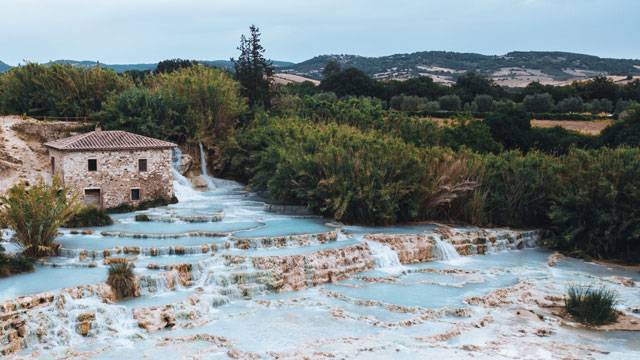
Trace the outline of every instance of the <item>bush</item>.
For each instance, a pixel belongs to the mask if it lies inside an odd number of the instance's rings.
[[[442,110],[451,111],[458,111],[461,109],[462,105],[460,97],[456,95],[446,95],[444,96],[443,96],[438,99],[439,105]]]
[[[478,112],[490,112],[494,110],[494,101],[492,96],[488,95],[476,95],[473,102],[475,105],[475,110]]]
[[[108,213],[123,213],[132,212],[140,210],[146,210],[150,208],[165,206],[172,204],[178,203],[178,199],[174,196],[170,199],[163,198],[159,198],[152,200],[147,200],[141,202],[136,206],[129,204],[123,204],[114,208],[110,208],[105,211]]]
[[[34,270],[33,262],[31,259],[18,255],[16,256],[4,254],[3,249],[0,249],[0,278],[8,276],[25,272],[29,272]]]
[[[551,111],[554,105],[552,96],[548,93],[543,93],[541,94],[536,94],[528,95],[523,99],[523,104],[527,112],[540,112],[542,113]]]
[[[148,215],[144,214],[138,214],[133,218],[138,222],[147,222],[151,221],[151,220]]]
[[[111,264],[108,273],[107,283],[112,289],[117,299],[122,299],[137,296],[138,290],[135,275],[133,269],[134,265],[128,262],[123,263],[117,263]]]
[[[121,91],[133,85],[127,78],[119,75],[113,71],[99,66],[86,68],[77,66],[56,64],[46,65],[27,63],[26,65],[15,67],[3,75],[0,92],[0,110],[6,113],[21,114],[41,116],[69,116],[73,117],[88,116],[101,110],[103,103],[112,93]]]
[[[591,325],[602,325],[617,321],[617,313],[614,307],[617,302],[617,293],[603,287],[599,288],[583,287],[573,285],[568,288],[565,298],[565,310],[579,322]]]
[[[615,149],[603,148],[595,151],[573,150],[567,155],[559,159],[561,184],[553,198],[549,211],[553,236],[548,239],[550,245],[564,251],[580,250],[596,258],[616,258],[636,262],[640,257],[640,210],[637,205],[640,201],[640,149],[621,148]]]
[[[92,227],[112,225],[113,221],[109,215],[103,209],[99,209],[94,206],[84,206],[75,214],[68,220],[64,223],[63,227],[69,228],[88,227]]]
[[[71,193],[67,187],[61,185],[60,181],[56,177],[51,185],[45,184],[42,180],[37,184],[29,187],[24,183],[18,184],[9,189],[6,195],[0,198],[3,207],[0,215],[11,229],[15,231],[15,239],[22,246],[24,254],[31,257],[40,257],[54,254],[53,242],[58,232],[58,228],[73,216],[79,208],[76,195]]]
[[[578,97],[569,97],[558,102],[556,107],[557,111],[564,113],[571,113],[573,112],[578,113],[583,111],[584,105],[582,98]]]
[[[247,108],[245,99],[241,97],[239,84],[225,71],[196,65],[188,68],[184,68],[168,73],[159,74],[146,78],[148,88],[132,88],[109,98],[99,116],[105,129],[129,130],[149,136],[158,137],[182,143],[196,139],[202,142],[211,143],[226,137],[236,124]]]

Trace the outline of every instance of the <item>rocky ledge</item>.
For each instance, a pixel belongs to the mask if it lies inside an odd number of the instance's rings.
[[[252,258],[253,265],[256,269],[267,271],[268,275],[260,280],[271,289],[276,291],[297,290],[321,284],[343,279],[353,274],[374,268],[374,262],[368,244],[357,244],[343,248],[321,250],[315,253],[286,256],[269,256]]]

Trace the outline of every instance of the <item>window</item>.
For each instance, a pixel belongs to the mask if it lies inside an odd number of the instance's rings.
[[[131,200],[135,201],[140,200],[140,189],[134,188],[135,189],[131,189]]]
[[[52,175],[55,175],[55,157],[51,157],[51,171]]]
[[[138,164],[139,173],[140,172],[146,172],[147,170],[147,159],[139,159]]]
[[[97,171],[97,160],[95,159],[89,159],[88,162],[88,171]]]

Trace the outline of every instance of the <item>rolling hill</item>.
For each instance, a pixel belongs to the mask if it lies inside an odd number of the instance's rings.
[[[344,67],[356,67],[374,78],[382,80],[393,79],[406,79],[419,76],[428,76],[441,83],[452,84],[461,73],[473,70],[488,76],[500,85],[515,87],[525,86],[534,80],[545,84],[562,85],[577,80],[583,80],[599,75],[612,76],[617,81],[628,76],[640,76],[640,60],[604,58],[588,55],[564,52],[524,51],[511,52],[505,55],[488,55],[439,51],[427,51],[408,54],[400,54],[378,57],[366,57],[355,55],[321,55],[297,64],[285,61],[273,61],[277,72],[319,80],[322,76],[322,70],[328,61],[335,59]],[[124,72],[130,70],[154,70],[157,63],[123,64],[104,64],[100,65],[118,72]],[[228,60],[200,60],[204,64],[232,70],[234,65]],[[57,60],[48,63],[63,63],[86,67],[95,66],[99,63],[95,61]],[[8,70],[10,66],[0,61],[0,72]]]
[[[101,66],[111,69],[117,72],[122,72],[134,70],[142,71],[153,70],[156,68],[157,63],[122,64],[110,64],[100,63]],[[97,65],[98,61],[92,61],[82,60],[84,61],[62,59],[47,62],[46,64],[68,64],[80,67],[92,67]],[[226,69],[233,69],[233,63],[228,60],[200,60],[199,62],[206,65],[218,67]],[[291,67],[296,64],[291,62],[281,61],[273,61],[275,68]],[[0,61],[0,72],[5,72],[12,67]]]
[[[1,61],[0,62],[0,73],[4,72],[10,69],[11,67],[11,66]]]
[[[344,67],[355,67],[378,79],[405,79],[422,75],[431,77],[438,82],[449,83],[454,81],[458,74],[472,70],[490,77],[502,85],[511,86],[523,86],[532,81],[557,84],[592,77],[598,75],[640,75],[640,60],[602,58],[595,56],[564,52],[511,52],[505,55],[486,55],[471,53],[462,53],[438,51],[429,51],[407,54],[398,54],[380,57],[365,57],[354,55],[322,55],[300,63],[286,69],[287,72],[312,78],[319,79],[324,65],[333,58]]]

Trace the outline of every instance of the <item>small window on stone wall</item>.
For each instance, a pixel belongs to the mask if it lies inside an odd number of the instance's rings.
[[[97,159],[89,159],[88,162],[88,171],[97,171]]]
[[[147,170],[147,159],[139,159],[139,160],[138,164],[139,172],[146,172]]]
[[[135,201],[140,200],[140,189],[131,189],[131,200]]]
[[[52,175],[55,175],[55,157],[51,157],[51,169]]]

